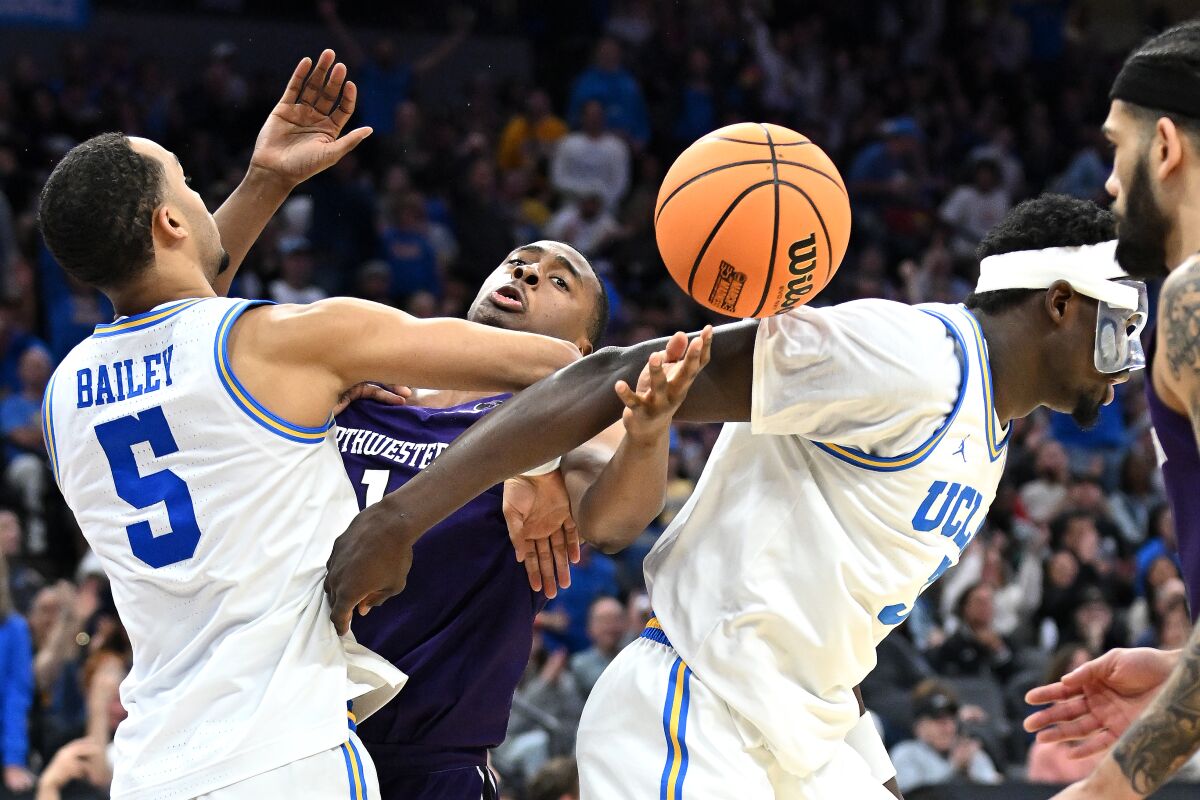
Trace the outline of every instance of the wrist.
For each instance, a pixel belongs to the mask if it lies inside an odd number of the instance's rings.
[[[1082,786],[1086,791],[1086,796],[1098,798],[1098,800],[1142,800],[1146,796],[1135,791],[1132,787],[1130,781],[1110,753],[1101,761],[1093,772],[1082,782]]]
[[[270,169],[251,162],[249,167],[240,185],[255,192],[260,199],[275,199],[281,204],[298,184],[295,180]]]
[[[671,418],[669,417],[662,421],[652,421],[641,424],[625,425],[625,437],[624,441],[629,447],[644,451],[656,449],[669,445]]]

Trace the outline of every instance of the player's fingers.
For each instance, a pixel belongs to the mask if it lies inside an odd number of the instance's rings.
[[[348,595],[335,593],[331,594],[331,612],[330,617],[339,636],[344,635],[349,629],[352,613],[358,602],[349,599]]]
[[[1067,687],[1062,681],[1029,689],[1025,696],[1025,701],[1030,705],[1043,705],[1058,702],[1075,696],[1079,693],[1075,689]]]
[[[547,598],[553,598],[557,593],[557,586],[554,573],[554,561],[550,546],[549,540],[544,538],[536,541],[535,546],[537,554],[538,566],[541,572],[542,590]]]
[[[329,151],[333,154],[335,163],[356,147],[372,133],[373,129],[369,127],[360,127],[342,136],[329,145]]]
[[[532,590],[536,592],[542,590],[542,584],[541,571],[539,567],[536,553],[530,551],[522,560],[526,570],[529,584]]]
[[[649,391],[642,395],[643,399],[661,398],[665,397],[668,387],[668,380],[664,366],[665,352],[658,352],[651,355],[648,363],[649,369]]]
[[[1103,729],[1099,721],[1091,714],[1080,718],[1063,721],[1037,732],[1037,740],[1045,742],[1074,741],[1083,739]]]
[[[701,360],[701,368],[707,365],[711,358],[711,354],[713,335],[713,325],[706,325],[701,334],[701,338],[703,342]]]
[[[1068,757],[1073,760],[1087,758],[1107,751],[1115,744],[1118,738],[1114,733],[1106,729],[1102,729],[1097,733],[1078,742],[1075,746],[1068,749]]]
[[[565,530],[561,528],[551,536],[550,540],[556,574],[557,586],[564,589],[569,587],[571,582],[570,573],[570,564]]]
[[[299,102],[308,105],[314,105],[315,101],[325,84],[329,70],[334,65],[334,51],[327,49],[321,53],[307,78],[299,97]]]
[[[312,66],[312,60],[308,57],[303,57],[295,68],[283,93],[280,99],[280,103],[290,105],[296,103],[303,87],[307,76]]]
[[[1033,732],[1064,722],[1077,719],[1089,714],[1089,708],[1084,698],[1078,697],[1056,703],[1046,708],[1033,713],[1026,718],[1023,724],[1026,731]]]
[[[578,530],[573,518],[568,517],[563,526],[567,538],[569,555],[571,563],[578,563],[581,558],[581,542]]]
[[[334,65],[329,74],[328,79],[322,88],[319,96],[314,104],[314,108],[320,113],[328,115],[335,107],[341,93],[345,80],[347,69],[344,63],[339,62]]]
[[[346,123],[354,112],[356,106],[357,92],[356,84],[352,81],[346,81],[337,106],[332,109],[329,115],[331,120],[339,131]]]
[[[614,389],[619,398],[627,408],[635,408],[641,405],[641,398],[630,387],[624,380],[620,380],[614,385]]]
[[[687,347],[687,337],[685,333],[678,331],[670,336],[664,349],[667,362],[674,362],[680,360],[683,356]]]

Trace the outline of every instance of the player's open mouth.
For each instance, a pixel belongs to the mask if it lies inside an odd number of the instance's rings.
[[[524,310],[524,300],[519,290],[515,287],[511,285],[505,285],[494,291],[490,296],[493,303],[500,308],[507,311],[519,312]]]

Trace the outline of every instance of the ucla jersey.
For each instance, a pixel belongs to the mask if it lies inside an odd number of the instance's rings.
[[[872,299],[824,309],[799,309],[761,323],[756,345],[751,423],[726,424],[692,497],[646,559],[645,570],[652,604],[667,637],[696,677],[728,704],[747,747],[767,747],[787,771],[806,776],[828,761],[860,716],[852,691],[875,666],[875,646],[909,614],[920,593],[954,564],[983,523],[1003,471],[1006,439],[994,411],[986,345],[978,323],[962,305],[912,306]]]
[[[133,646],[133,667],[120,692],[129,715],[116,732],[114,798],[193,797],[333,747],[347,740],[347,700],[367,689],[403,681],[393,666],[336,637],[323,592],[325,565],[334,541],[357,513],[356,499],[342,468],[330,424],[314,428],[288,424],[258,403],[233,374],[225,342],[238,316],[256,302],[213,298],[184,300],[101,326],[65,358],[49,382],[42,417],[54,475],[84,534],[108,573],[117,607]],[[357,683],[348,686],[348,661]]]

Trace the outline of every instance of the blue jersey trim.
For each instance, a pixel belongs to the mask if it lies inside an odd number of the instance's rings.
[[[985,427],[989,458],[993,462],[999,459],[1003,453],[1012,431],[1011,425],[999,441],[996,437],[996,414],[994,408],[994,388],[991,381],[990,362],[981,326],[978,321],[968,309],[961,307],[964,313],[969,320],[974,334],[975,343],[981,366],[985,420]]]
[[[95,326],[93,337],[100,338],[141,330],[154,326],[209,298],[197,298],[180,301],[161,308],[126,317],[111,323],[105,323]]]
[[[214,344],[214,358],[219,379],[232,400],[248,416],[266,430],[291,441],[306,444],[317,444],[324,441],[326,434],[333,425],[332,417],[325,425],[317,427],[300,426],[278,417],[260,404],[236,378],[229,359],[227,341],[229,332],[240,315],[251,308],[272,303],[268,301],[245,301],[229,309],[221,319]]]
[[[44,439],[54,477],[61,490],[61,481],[59,471],[59,467],[52,409],[53,388],[57,377],[57,372],[51,376],[44,394],[42,406],[42,422]]]
[[[888,472],[904,470],[918,465],[930,455],[948,431],[960,410],[966,395],[969,375],[969,353],[964,338],[951,321],[939,313],[926,309],[921,310],[940,320],[954,338],[961,353],[960,362],[960,385],[955,404],[939,428],[921,445],[908,453],[891,457],[870,455],[856,448],[822,442],[812,441],[816,447],[838,459],[855,466],[874,471]]]

